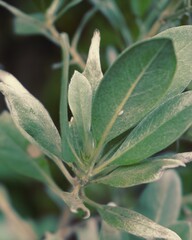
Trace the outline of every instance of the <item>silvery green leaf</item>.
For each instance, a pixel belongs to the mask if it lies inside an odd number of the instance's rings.
[[[95,93],[100,82],[103,76],[102,69],[101,71],[100,56],[99,52],[100,42],[100,34],[98,30],[97,29],[94,33],[91,43],[87,60],[85,68],[83,74],[88,80],[92,88],[93,95],[95,95]]]
[[[173,171],[167,171],[159,181],[150,184],[146,187],[141,196],[139,200],[139,204],[136,206],[136,210],[147,217],[160,224],[164,226],[169,226],[174,223],[175,223],[178,218],[181,208],[181,199],[182,195],[181,182],[177,174]]]
[[[102,206],[97,208],[98,211],[104,221],[111,226],[118,229],[122,231],[125,231],[148,240],[158,239],[175,240],[181,240],[181,239],[177,234],[170,230],[164,227],[159,225],[148,218],[134,211],[127,209],[119,207]]]
[[[173,168],[181,166],[185,166],[183,162],[178,160],[170,159],[154,159],[156,160],[149,159],[151,160],[144,161],[140,163],[135,165],[129,166],[120,167],[103,177],[97,179],[92,182],[100,183],[108,185],[115,187],[124,188],[155,181],[162,177],[163,174],[166,169]]]
[[[71,125],[76,125],[76,127],[72,126],[73,129],[75,127],[78,134],[78,136],[77,136],[81,142],[78,144],[81,144],[82,148],[81,150],[85,155],[89,156],[91,153],[92,146],[91,131],[91,117],[92,95],[92,91],[91,86],[89,82],[84,75],[76,71],[75,72],[73,76],[69,85],[68,97],[69,101],[69,105],[73,115],[74,120],[71,123]]]
[[[192,92],[189,91],[170,99],[166,102],[157,108],[153,111],[147,116],[134,128],[114,155],[108,162],[119,165],[128,165],[139,162],[144,159],[149,157],[165,148],[172,143],[177,139],[191,126],[192,120]]]
[[[46,154],[50,156],[54,155],[60,157],[61,153],[61,141],[60,136],[50,116],[47,111],[42,104],[25,89],[14,76],[4,71],[0,71],[0,91],[4,94],[6,101],[7,105],[9,109],[14,122],[18,128],[21,132],[29,141],[37,143],[44,152]]]
[[[173,42],[174,47],[177,60],[177,68],[172,83],[169,88],[164,98],[164,100],[182,92],[188,85],[191,81],[192,71],[191,64],[192,66],[192,57],[191,59],[192,51],[192,26],[188,25],[190,26],[183,26],[171,28],[155,36],[155,38],[159,38],[164,37],[170,38]]]
[[[176,60],[171,40],[166,39],[154,39],[146,41],[134,45],[123,52],[105,74],[104,77],[99,86],[93,102],[92,117],[92,127],[94,136],[99,147],[104,143],[116,137],[132,127],[146,115],[163,96],[167,90],[172,80],[176,66]]]

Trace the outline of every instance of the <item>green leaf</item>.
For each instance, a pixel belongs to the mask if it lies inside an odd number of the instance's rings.
[[[172,143],[177,139],[188,129],[192,122],[192,92],[186,92],[175,97],[169,100],[163,104],[153,111],[140,122],[128,136],[112,158],[108,161],[111,163],[121,165],[129,165],[140,161],[147,158],[156,153],[160,151]]]
[[[29,146],[28,142],[21,134],[15,126],[11,118],[9,113],[3,112],[0,116],[0,163],[1,167],[7,168],[7,172],[9,170],[12,172],[25,176],[35,179],[44,183],[47,183],[47,178],[49,175],[47,168],[47,163],[45,159],[41,156],[37,158],[32,158],[27,151]]]
[[[83,146],[85,152],[89,152],[88,145],[92,144],[90,141],[91,120],[92,92],[91,86],[85,76],[80,73],[76,71],[75,72],[73,76],[69,85],[69,90],[68,94],[69,104],[71,110],[74,118],[74,121],[70,124],[75,124],[79,135],[81,139]]]
[[[175,27],[167,30],[155,36],[155,38],[159,38],[164,37],[170,38],[173,42],[174,47],[177,60],[177,68],[172,83],[169,88],[164,99],[169,98],[176,95],[181,92],[187,87],[191,80],[192,72],[191,63],[192,65],[192,40],[191,42],[192,36],[192,26],[181,26],[179,27]]]
[[[161,226],[157,224],[151,220],[138,213],[134,211],[119,207],[101,206],[103,207],[98,207],[98,210],[103,220],[108,224],[122,231],[125,231],[137,236],[139,236],[145,239],[155,239],[157,238],[171,240],[181,240],[179,236],[170,230]]]
[[[104,15],[111,25],[114,28],[118,31],[120,31],[123,37],[124,41],[128,44],[130,44],[132,41],[132,37],[130,31],[129,33],[129,28],[128,28],[124,17],[115,0],[90,0],[90,1],[95,7],[99,9],[100,12]],[[122,27],[119,27],[120,26]]]
[[[174,231],[180,236],[182,240],[188,240],[192,239],[192,224],[190,222],[184,221],[179,221],[174,224],[170,226],[170,229]]]
[[[100,58],[99,50],[100,44],[100,35],[99,31],[95,31],[92,39],[86,64],[83,74],[88,80],[92,88],[93,95],[95,95],[95,93],[100,82],[103,77],[103,74],[101,69]]]
[[[144,15],[149,8],[152,3],[152,0],[147,0],[143,1],[139,0],[131,0],[130,2],[132,10],[133,10],[134,14],[135,14],[141,17]]]
[[[139,200],[139,204],[137,205],[136,210],[147,217],[160,224],[166,226],[168,226],[174,223],[177,219],[179,215],[181,206],[181,196],[182,198],[181,182],[177,174],[173,171],[169,171],[164,174],[164,175],[158,182],[152,183],[147,186],[141,196]]]
[[[123,52],[120,56],[106,73],[98,89],[93,103],[92,118],[92,122],[93,132],[97,142],[101,145],[105,142],[114,138],[132,127],[145,116],[162,97],[164,95],[172,80],[176,65],[176,61],[172,44],[170,40],[166,39],[152,39],[154,40],[145,41],[135,45]]]
[[[45,31],[45,27],[43,27],[43,22],[42,23],[42,25],[34,23],[33,21],[26,21],[26,19],[21,17],[15,17],[13,23],[14,31],[16,34],[23,35],[34,35],[41,34]],[[39,20],[39,21],[44,21],[44,15],[41,13],[36,13],[34,14],[28,15],[35,19]]]
[[[37,143],[42,149],[46,154],[52,157],[54,155],[60,157],[61,153],[61,141],[60,136],[54,124],[47,111],[42,104],[25,89],[18,81],[14,76],[4,71],[0,71],[0,90],[5,96],[6,102],[11,113],[13,120],[18,128],[21,132],[29,141]]]
[[[182,161],[171,159],[157,159],[153,160],[152,159],[145,161],[135,165],[131,166],[120,167],[115,170],[106,176],[93,180],[93,182],[100,183],[120,188],[124,188],[146,183],[152,182],[158,180],[163,174],[166,169],[173,168],[180,166],[185,166]]]

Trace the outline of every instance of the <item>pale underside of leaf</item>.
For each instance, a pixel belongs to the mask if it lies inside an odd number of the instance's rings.
[[[148,240],[156,239],[177,240],[181,240],[179,236],[175,233],[172,231],[157,224],[151,220],[138,213],[134,211],[130,210],[124,208],[116,207],[103,206],[102,208],[98,208],[98,210],[103,220],[113,227],[114,227],[122,231],[125,231]]]
[[[42,104],[25,89],[18,81],[14,76],[4,71],[0,71],[0,90],[5,96],[6,101],[14,122],[19,129],[22,133],[29,141],[34,142],[40,146],[45,153],[50,156],[54,155],[60,157],[61,151],[61,141],[60,136],[54,124],[47,111]]]
[[[91,85],[93,93],[94,96],[100,82],[103,76],[102,69],[101,71],[100,56],[99,52],[100,42],[100,34],[98,30],[96,30],[94,34],[92,39],[91,44],[89,51],[88,57],[85,68],[82,74],[87,78]]]

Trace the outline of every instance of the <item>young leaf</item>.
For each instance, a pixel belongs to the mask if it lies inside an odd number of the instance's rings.
[[[89,139],[88,139],[91,128],[91,115],[92,91],[91,86],[86,78],[80,73],[76,71],[75,72],[73,76],[69,85],[69,90],[68,94],[69,104],[71,110],[74,118],[74,122],[76,123],[78,132],[82,139],[83,143],[87,144]]]
[[[99,141],[101,146],[103,143],[112,139],[129,129],[133,126],[146,115],[165,93],[172,80],[176,65],[176,60],[173,47],[171,41],[167,39],[152,39],[154,40],[145,41],[135,45],[124,52],[120,56],[106,73],[98,89],[93,103],[92,118],[92,125],[94,136],[98,144]]]
[[[154,154],[163,149],[172,143],[188,129],[192,122],[192,92],[190,91],[179,95],[169,100],[153,111],[140,122],[128,136],[112,158],[109,162],[120,165],[129,165],[140,161],[149,157]]]
[[[176,56],[177,58],[177,68],[175,73],[174,78],[165,96],[164,100],[180,93],[187,87],[191,80],[192,70],[191,66],[192,62],[192,40],[191,42],[192,36],[192,26],[181,26],[179,27],[175,27],[167,30],[155,36],[155,38],[159,38],[164,37],[170,38],[173,42],[174,47]]]
[[[95,31],[95,32],[92,39],[91,44],[89,51],[88,57],[85,68],[83,74],[88,80],[92,88],[93,95],[95,95],[95,93],[100,82],[103,76],[102,69],[101,71],[100,58],[99,50],[100,44],[100,35],[99,31]]]
[[[60,136],[54,124],[47,111],[42,104],[25,89],[18,81],[14,76],[4,71],[0,70],[0,90],[5,96],[6,101],[14,122],[21,132],[29,141],[37,143],[47,155],[52,156],[54,155],[60,157],[61,153],[61,141]]]
[[[190,222],[184,221],[179,221],[170,226],[170,229],[174,231],[180,236],[182,240],[188,240],[192,239],[192,224]]]
[[[177,219],[179,215],[181,206],[181,196],[182,198],[181,182],[179,178],[175,172],[173,171],[169,171],[164,174],[164,175],[158,182],[152,183],[148,185],[140,197],[138,206],[136,208],[137,211],[156,222],[164,226],[169,226],[174,223]]]
[[[98,210],[103,220],[108,224],[122,231],[125,231],[148,240],[151,239],[158,239],[177,240],[181,240],[179,236],[177,234],[170,230],[157,224],[151,220],[140,214],[134,211],[119,207],[101,206],[103,207],[98,207]]]
[[[103,177],[102,177],[92,181],[98,183],[101,183],[115,187],[124,188],[146,183],[152,182],[158,180],[163,174],[166,169],[173,168],[180,166],[185,166],[182,161],[171,159],[161,159],[153,160],[151,159],[132,166],[130,166],[120,167],[115,170],[109,174]]]

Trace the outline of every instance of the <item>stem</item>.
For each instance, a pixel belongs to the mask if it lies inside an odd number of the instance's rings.
[[[86,196],[84,191],[82,188],[81,192],[81,196],[84,201],[88,204],[96,208],[101,208],[101,205],[93,201]]]
[[[85,26],[92,16],[97,12],[98,8],[94,7],[94,8],[90,10],[90,11],[86,13],[81,22],[73,38],[72,43],[71,45],[73,49],[76,49],[77,47],[77,45],[79,41],[80,37]]]
[[[75,178],[72,177],[66,168],[61,160],[56,157],[54,157],[52,158],[54,162],[59,168],[62,172],[63,174],[71,184],[72,185],[74,186]]]

